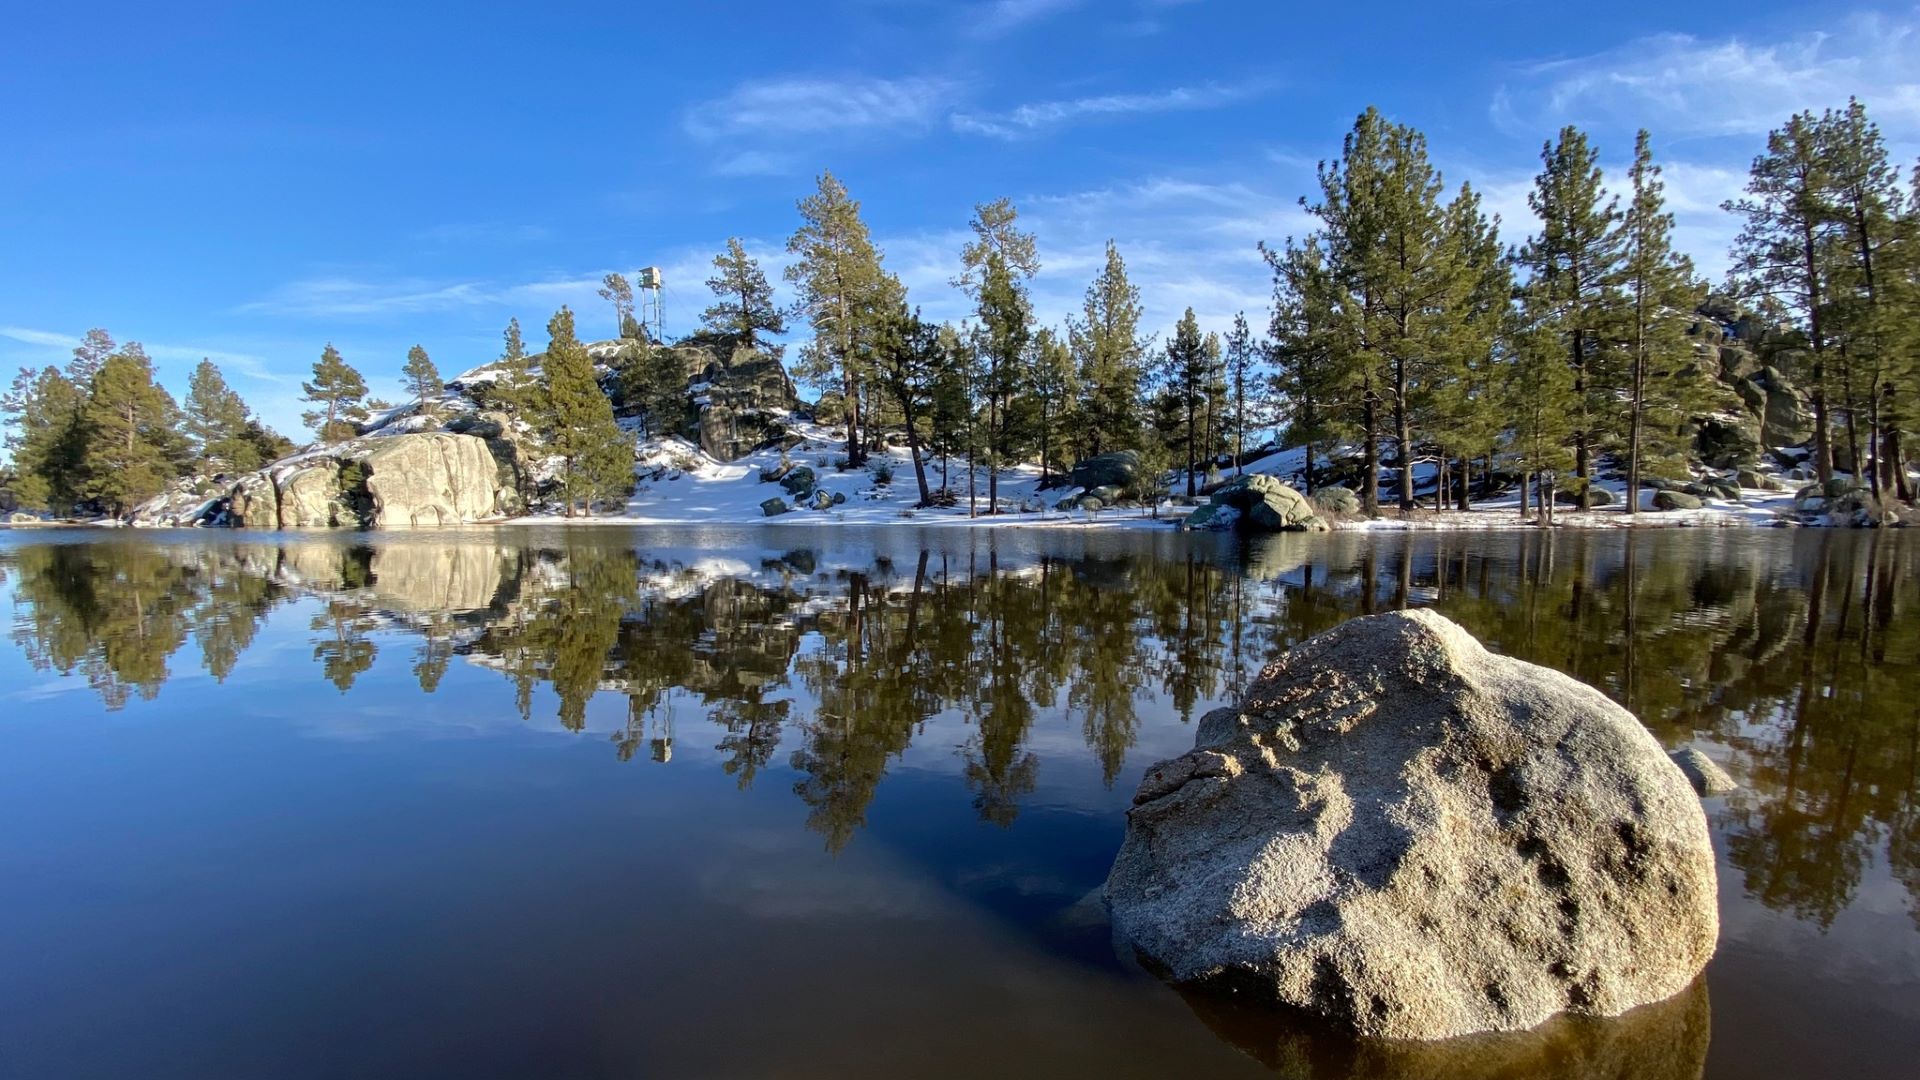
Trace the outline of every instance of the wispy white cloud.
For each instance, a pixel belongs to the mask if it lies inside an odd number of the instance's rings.
[[[1538,134],[1564,122],[1645,126],[1670,135],[1750,135],[1768,132],[1796,111],[1837,107],[1858,95],[1879,119],[1910,125],[1920,121],[1920,12],[1897,15],[1860,14],[1827,22],[1832,27],[1773,41],[1705,38],[1683,33],[1660,34],[1596,54],[1529,64],[1497,92],[1490,111],[1497,126],[1510,133]]]
[[[968,36],[980,39],[990,39],[1003,36],[1027,25],[1080,6],[1083,0],[991,0],[987,3],[969,5],[964,16],[963,30]]]
[[[210,360],[227,372],[236,373],[263,383],[287,385],[297,381],[271,370],[266,359],[256,353],[198,345],[163,343],[142,343],[143,350],[154,360],[172,364],[194,364],[203,359]],[[80,343],[81,335],[8,325],[0,327],[0,337],[31,346],[51,358],[63,356]]]
[[[906,130],[931,127],[954,101],[960,86],[951,80],[917,77],[898,79],[858,78],[789,78],[746,81],[722,97],[693,105],[684,115],[683,128],[694,138],[706,142],[745,137],[771,137],[789,140],[822,135]]]
[[[0,327],[0,336],[21,343],[55,349],[70,349],[79,343],[79,336],[8,325]]]
[[[1265,92],[1271,85],[1263,81],[1231,85],[1211,84],[1143,93],[1122,93],[1024,104],[1000,113],[955,112],[949,121],[956,132],[1009,139],[1026,137],[1083,120],[1103,117],[1199,110],[1219,107]]]

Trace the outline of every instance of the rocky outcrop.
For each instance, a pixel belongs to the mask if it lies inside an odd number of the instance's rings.
[[[287,468],[275,470],[274,481],[278,510],[278,527],[284,529],[343,528],[360,524],[343,497],[340,461],[329,457],[313,457]]]
[[[1185,521],[1186,528],[1214,530],[1237,528],[1263,532],[1304,531],[1328,531],[1330,527],[1306,497],[1276,478],[1259,474],[1246,474],[1224,484],[1210,496],[1210,503],[1193,511]]]
[[[1684,776],[1637,719],[1599,693],[1555,671],[1489,653],[1461,628],[1431,611],[1413,611],[1356,619],[1300,645],[1265,670],[1238,710],[1220,709],[1201,720],[1194,751],[1148,769],[1129,811],[1127,833],[1104,889],[1117,935],[1173,980],[1309,1011],[1362,1034],[1418,1040],[1530,1027],[1559,1012],[1609,1016],[1674,995],[1690,983],[1713,953],[1718,932],[1714,860],[1702,807]]]
[[[129,524],[144,527],[191,527],[201,525],[217,513],[223,501],[224,486],[220,477],[189,477],[174,481],[166,490],[136,507],[129,516]]]
[[[441,431],[365,438],[300,455],[224,484],[186,524],[255,529],[397,528],[474,522],[502,512],[501,468],[483,438]]]
[[[277,492],[272,478],[266,471],[245,475],[228,492],[228,505],[224,517],[215,519],[215,523],[223,523],[234,528],[268,530],[280,528]]]
[[[368,524],[375,528],[411,527],[472,522],[495,514],[498,480],[496,463],[484,442],[477,437],[440,432],[380,439],[352,459],[362,468],[364,487],[371,504]]]

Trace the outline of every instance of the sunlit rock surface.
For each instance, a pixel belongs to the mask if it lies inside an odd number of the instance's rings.
[[[1688,985],[1713,953],[1718,931],[1714,861],[1702,807],[1684,775],[1637,719],[1593,689],[1552,670],[1489,653],[1460,626],[1423,609],[1353,620],[1300,645],[1265,670],[1239,709],[1217,710],[1201,720],[1194,751],[1148,769],[1129,814],[1127,835],[1105,887],[1117,932],[1142,958],[1178,982],[1204,984],[1313,1013],[1366,1035],[1419,1040],[1529,1028],[1560,1012],[1607,1016],[1667,998]]]

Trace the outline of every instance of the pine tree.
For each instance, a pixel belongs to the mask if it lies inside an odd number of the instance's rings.
[[[990,250],[981,271],[978,306],[982,332],[980,346],[983,368],[980,390],[986,410],[985,435],[990,513],[998,513],[998,473],[1009,463],[1007,420],[1010,400],[1021,380],[1021,361],[1025,357],[1031,338],[1032,309],[1025,293],[1014,276],[1013,269],[999,250]]]
[[[734,336],[743,348],[754,350],[760,349],[759,334],[783,334],[786,330],[784,315],[774,301],[772,288],[759,263],[747,254],[740,238],[728,238],[726,252],[714,258],[715,275],[705,282],[717,300],[701,314],[703,323],[714,330]]]
[[[1322,223],[1314,244],[1324,259],[1324,272],[1314,283],[1327,289],[1327,298],[1313,300],[1314,314],[1326,314],[1337,321],[1321,335],[1335,368],[1351,380],[1352,433],[1358,438],[1362,455],[1361,503],[1364,514],[1378,514],[1380,451],[1385,401],[1382,340],[1386,332],[1385,298],[1376,279],[1379,265],[1387,259],[1385,215],[1381,206],[1387,186],[1389,144],[1397,130],[1374,107],[1367,108],[1344,139],[1341,157],[1318,168],[1321,202],[1306,207]]]
[[[1894,248],[1900,198],[1898,170],[1891,165],[1879,128],[1868,119],[1864,105],[1854,98],[1843,112],[1827,112],[1820,121],[1828,147],[1826,159],[1832,213],[1839,219],[1841,240],[1834,259],[1832,329],[1847,424],[1849,455],[1856,476],[1863,472],[1876,499],[1889,487],[1910,498],[1904,475],[1886,451],[1898,447],[1898,437],[1885,416],[1886,389],[1897,382],[1911,355],[1899,345],[1903,319],[1896,312],[1898,288],[1892,286],[1887,272]]]
[[[1138,336],[1138,324],[1143,312],[1138,289],[1128,281],[1125,265],[1113,241],[1107,241],[1105,264],[1086,292],[1081,319],[1069,323],[1069,339],[1078,369],[1082,398],[1079,411],[1082,424],[1080,434],[1087,456],[1139,445],[1141,432],[1140,395],[1149,341]]]
[[[1174,441],[1184,453],[1186,477],[1186,495],[1196,494],[1196,464],[1199,451],[1199,413],[1203,404],[1207,375],[1207,357],[1195,314],[1189,306],[1178,323],[1165,348],[1164,384],[1166,388],[1168,405],[1174,414]]]
[[[1225,377],[1225,347],[1219,333],[1210,330],[1203,340],[1204,368],[1202,440],[1202,459],[1208,467],[1204,470],[1209,476],[1214,472],[1218,458],[1226,444],[1223,425],[1227,410],[1226,405],[1228,389]]]
[[[1227,391],[1225,410],[1225,433],[1233,459],[1235,475],[1243,473],[1249,422],[1258,409],[1259,383],[1257,373],[1258,347],[1244,312],[1238,312],[1225,341],[1223,374]]]
[[[1542,152],[1543,169],[1528,200],[1543,229],[1522,248],[1518,261],[1530,274],[1525,285],[1564,342],[1573,376],[1575,415],[1572,434],[1580,508],[1589,507],[1588,490],[1596,457],[1608,447],[1623,379],[1617,359],[1603,347],[1619,308],[1617,285],[1621,245],[1618,202],[1606,192],[1596,154],[1581,131],[1569,125]]]
[[[845,412],[848,466],[860,468],[866,461],[862,402],[874,341],[893,309],[892,280],[882,271],[882,255],[873,244],[858,203],[830,172],[819,176],[816,192],[797,203],[802,223],[787,243],[787,250],[796,257],[784,272],[798,294],[796,311],[810,322],[815,337],[801,348],[800,372],[821,388],[838,388]]]
[[[1472,461],[1490,454],[1507,419],[1497,388],[1497,348],[1511,312],[1512,271],[1498,238],[1499,222],[1482,212],[1480,197],[1465,183],[1446,211],[1449,241],[1457,266],[1456,289],[1447,302],[1451,336],[1442,382],[1434,396],[1435,413],[1428,429],[1441,451],[1436,508],[1446,508],[1450,491],[1458,490],[1454,504],[1463,511],[1471,508]]]
[[[673,350],[644,343],[639,357],[621,371],[622,388],[625,400],[638,409],[643,417],[647,435],[657,437],[678,433],[690,423],[691,398],[685,361]]]
[[[72,350],[72,358],[66,370],[66,377],[75,387],[84,388],[90,386],[94,376],[106,362],[107,358],[117,352],[118,348],[111,336],[104,329],[94,328],[84,334],[81,344]]]
[[[542,383],[532,373],[530,359],[525,350],[521,328],[516,318],[511,318],[503,333],[503,353],[497,362],[500,372],[493,384],[493,394],[505,409],[523,419],[537,418],[545,413]]]
[[[436,367],[423,346],[416,344],[409,349],[401,381],[417,405],[424,405],[428,399],[440,395],[444,389],[444,384]]]
[[[1033,341],[1029,389],[1036,410],[1035,439],[1039,454],[1043,478],[1049,476],[1057,459],[1052,452],[1062,443],[1059,434],[1072,415],[1072,405],[1078,393],[1077,377],[1070,348],[1051,328],[1041,328]]]
[[[130,346],[110,355],[94,374],[84,411],[86,431],[85,448],[81,466],[85,479],[82,492],[118,518],[134,506],[160,492],[176,473],[170,455],[179,438],[174,426],[179,418],[178,408],[164,390],[154,383],[151,365],[142,352]]]
[[[918,311],[907,312],[903,302],[887,320],[876,351],[878,378],[898,410],[909,449],[921,508],[934,503],[923,454],[927,436],[923,429],[933,413],[944,356],[939,327],[922,321]]]
[[[1817,476],[1823,484],[1833,479],[1834,465],[1828,393],[1828,284],[1833,256],[1842,242],[1843,224],[1832,204],[1833,183],[1828,143],[1817,117],[1802,112],[1768,135],[1767,151],[1754,159],[1743,199],[1727,201],[1723,208],[1746,219],[1733,245],[1731,279],[1742,297],[1779,305],[1795,319],[1807,353],[1806,383],[1814,417],[1813,455]]]
[[[550,432],[549,449],[562,462],[556,488],[569,518],[582,504],[590,513],[596,501],[625,496],[633,488],[633,446],[616,424],[610,402],[598,384],[591,358],[575,335],[573,314],[564,305],[548,324],[550,342],[542,364],[546,427]]]
[[[1289,241],[1283,249],[1261,248],[1274,274],[1275,301],[1269,333],[1273,372],[1269,382],[1271,399],[1286,411],[1282,446],[1304,449],[1303,478],[1309,495],[1317,489],[1316,458],[1330,455],[1335,445],[1356,431],[1352,419],[1366,415],[1358,406],[1363,399],[1363,370],[1351,339],[1342,335],[1353,326],[1343,321],[1337,306],[1341,293],[1318,238],[1311,238],[1302,245]]]
[[[977,204],[969,227],[975,237],[962,248],[962,273],[952,280],[951,285],[976,298],[984,284],[989,257],[997,254],[1011,273],[1019,280],[1031,279],[1040,267],[1034,235],[1017,227],[1018,213],[1010,199],[1002,198],[992,202]]]
[[[48,366],[38,372],[22,368],[0,405],[7,416],[8,432],[5,441],[15,467],[14,494],[22,508],[66,514],[81,499],[81,463],[85,447],[84,393],[59,368]]]
[[[184,407],[184,431],[192,446],[198,468],[204,473],[213,474],[251,471],[262,464],[258,447],[247,438],[247,427],[251,418],[249,410],[239,395],[228,386],[217,366],[204,357],[192,374]]]
[[[604,276],[602,286],[596,294],[613,305],[616,313],[616,337],[637,338],[641,336],[633,319],[634,297],[631,283],[619,272],[611,272]]]
[[[1567,364],[1564,342],[1557,322],[1548,317],[1534,324],[1519,326],[1513,334],[1511,363],[1505,382],[1504,402],[1509,420],[1505,456],[1511,469],[1521,475],[1520,515],[1524,518],[1529,514],[1528,489],[1538,481],[1540,515],[1551,522],[1556,475],[1574,462],[1568,446],[1574,431],[1577,398],[1574,369]]]
[[[361,375],[344,361],[332,344],[328,343],[313,368],[313,380],[302,384],[304,395],[302,400],[323,407],[303,413],[303,421],[323,443],[339,442],[354,436],[357,432],[354,422],[365,418],[366,412],[363,401],[368,389]]]
[[[1443,377],[1449,340],[1455,329],[1445,302],[1457,286],[1459,266],[1447,241],[1445,213],[1439,202],[1441,179],[1428,160],[1424,137],[1409,127],[1389,122],[1369,107],[1345,141],[1341,161],[1320,168],[1321,202],[1308,210],[1322,220],[1322,244],[1337,297],[1332,307],[1345,323],[1332,340],[1359,372],[1364,471],[1362,505],[1370,515],[1378,509],[1378,442],[1389,419],[1399,478],[1399,504],[1404,510],[1413,506],[1415,453],[1423,427],[1430,426],[1434,390]]]
[[[1683,465],[1691,439],[1690,420],[1702,391],[1692,369],[1693,349],[1686,332],[1698,299],[1689,262],[1671,247],[1672,217],[1666,210],[1659,166],[1653,165],[1648,132],[1639,131],[1630,176],[1632,197],[1622,223],[1623,251],[1620,280],[1624,295],[1624,340],[1629,364],[1626,509],[1630,515],[1637,512],[1640,487],[1648,465],[1673,469]]]
[[[931,358],[936,366],[931,393],[929,450],[942,458],[942,489],[948,488],[950,480],[950,458],[956,454],[965,455],[970,462],[975,449],[973,415],[974,353],[958,330],[950,324],[943,324],[935,336],[937,347]]]

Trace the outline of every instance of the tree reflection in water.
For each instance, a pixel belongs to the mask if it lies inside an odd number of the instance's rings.
[[[346,694],[376,663],[408,663],[422,693],[434,693],[456,657],[499,673],[529,721],[540,686],[554,695],[559,726],[581,731],[596,695],[624,696],[628,721],[612,738],[619,758],[669,759],[674,736],[716,739],[723,769],[743,788],[780,769],[831,849],[852,841],[887,773],[937,715],[966,724],[959,767],[980,819],[1013,827],[1046,762],[1031,746],[1037,727],[1062,721],[1078,732],[1106,785],[1120,784],[1143,724],[1182,723],[1233,695],[1279,650],[1352,616],[1411,604],[1437,606],[1495,648],[1572,673],[1626,704],[1669,746],[1694,739],[1718,747],[1747,787],[1711,808],[1729,858],[1757,902],[1826,927],[1855,897],[1867,867],[1884,857],[1920,924],[1920,822],[1914,797],[1920,750],[1920,597],[1913,537],[1899,534],[1722,532],[1286,537],[1242,547],[1166,536],[1091,545],[912,540],[782,551],[634,548],[631,536],[495,534],[426,539],[314,538],[265,543],[132,537],[0,547],[0,571],[12,595],[12,639],[36,669],[83,678],[110,710],[158,695],[190,641],[207,673],[225,680],[278,609],[309,625],[318,675]]]

